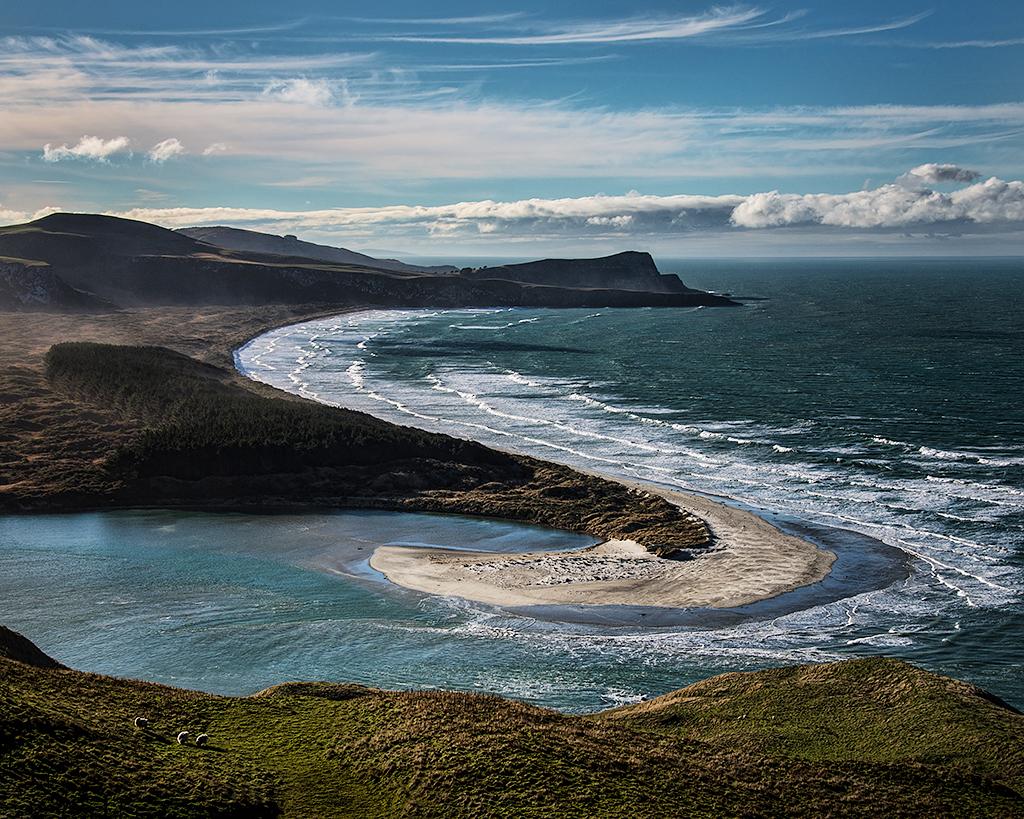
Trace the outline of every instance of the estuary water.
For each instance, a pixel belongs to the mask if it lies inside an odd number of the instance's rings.
[[[662,260],[662,270],[679,272],[688,284],[740,296],[744,306],[732,309],[372,311],[309,322],[267,333],[237,352],[237,365],[253,377],[310,398],[578,466],[724,496],[787,521],[842,528],[899,549],[910,564],[910,575],[840,600],[721,627],[605,628],[540,622],[453,601],[424,601],[419,605],[449,607],[450,620],[425,626],[445,634],[438,650],[461,658],[463,678],[419,682],[481,688],[574,710],[654,694],[721,671],[882,653],[977,682],[1019,706],[1024,705],[1024,600],[1024,265],[1018,260],[901,260],[671,263]],[[476,662],[504,658],[489,676]]]
[[[287,680],[334,680],[391,688],[462,688],[470,690],[502,690],[502,679],[514,688],[535,663],[524,646],[517,652],[488,637],[448,638],[453,624],[462,614],[447,603],[397,588],[367,566],[368,557],[379,545],[459,546],[494,551],[576,548],[595,542],[583,536],[531,526],[450,516],[351,510],[322,514],[258,515],[154,510],[0,517],[0,623],[26,635],[64,664],[82,670],[143,679],[226,694],[248,694]],[[598,706],[618,691],[595,676],[577,704],[563,691],[549,700],[564,707]]]

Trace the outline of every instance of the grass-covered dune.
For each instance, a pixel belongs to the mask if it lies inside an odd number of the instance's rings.
[[[74,501],[83,506],[141,505],[248,508],[274,508],[358,506],[472,514],[543,524],[605,538],[633,538],[661,556],[706,546],[711,538],[703,522],[662,499],[563,467],[496,451],[477,443],[391,424],[366,414],[325,406],[241,381],[235,374],[162,347],[71,342],[54,345],[44,357],[50,387],[73,402],[112,414],[122,430],[117,443],[94,464],[96,490],[80,492]]]
[[[1024,717],[972,687],[894,661],[875,659],[719,677],[631,708],[585,716],[566,715],[495,697],[447,692],[390,692],[347,685],[292,682],[249,697],[224,697],[0,659],[0,816],[296,816],[574,816],[671,817],[696,816],[1024,816],[1020,750],[1024,745]],[[205,748],[174,741],[180,730],[210,734]],[[138,715],[150,720],[144,730],[133,726]]]

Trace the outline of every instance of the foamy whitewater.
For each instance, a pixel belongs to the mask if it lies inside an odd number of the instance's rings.
[[[471,637],[527,646],[537,665],[486,685],[491,690],[564,706],[581,667],[614,679],[624,666],[655,669],[645,682],[620,672],[622,698],[642,697],[724,670],[871,654],[896,655],[936,670],[977,681],[1018,705],[1024,704],[1022,673],[1024,506],[1024,295],[1022,265],[1006,261],[694,263],[681,271],[686,283],[757,298],[736,309],[371,311],[304,323],[260,336],[237,353],[237,366],[252,377],[311,399],[589,469],[728,497],[787,519],[853,530],[900,549],[910,559],[910,578],[823,606],[721,628],[610,629],[541,623],[450,600],[451,622],[431,625],[455,639]]]

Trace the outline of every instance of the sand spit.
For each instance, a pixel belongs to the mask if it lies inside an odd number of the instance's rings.
[[[617,605],[680,608],[701,607],[728,608],[764,600],[825,578],[836,556],[803,539],[785,534],[758,515],[699,496],[644,486],[707,521],[714,537],[714,547],[689,560],[665,559],[654,556],[636,542],[614,539],[582,550],[506,554],[446,549],[386,546],[376,549],[369,564],[399,586],[441,596],[451,596],[502,607],[541,605]]]

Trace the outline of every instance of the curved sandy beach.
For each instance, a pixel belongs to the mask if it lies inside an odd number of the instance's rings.
[[[541,605],[617,605],[674,608],[728,608],[764,600],[824,579],[836,556],[803,539],[786,534],[753,513],[695,495],[646,487],[646,491],[655,491],[706,521],[713,533],[715,547],[691,560],[661,559],[631,541],[611,540],[582,550],[504,554],[459,550],[387,546],[376,549],[369,564],[396,585],[436,595],[451,596],[502,607]]]

